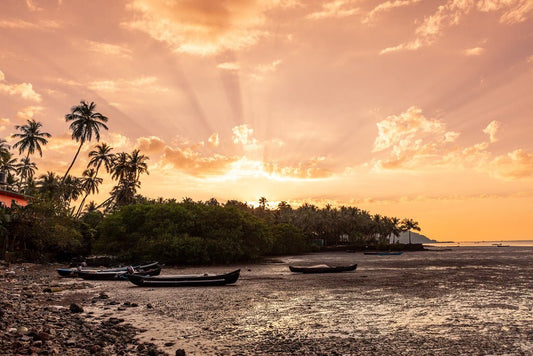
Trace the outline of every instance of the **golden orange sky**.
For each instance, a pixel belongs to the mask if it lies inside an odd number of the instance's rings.
[[[418,220],[424,235],[441,241],[532,239],[533,169],[533,0],[354,0],[320,1],[286,0],[186,0],[90,0],[4,0],[0,2],[0,136],[13,143],[14,127],[32,118],[43,123],[43,130],[53,135],[41,158],[35,157],[40,174],[50,170],[64,174],[78,145],[72,141],[64,115],[81,100],[96,102],[98,111],[109,117],[109,129],[101,138],[118,152],[140,148],[149,158],[150,175],[142,178],[141,194],[152,197],[256,201],[262,196],[273,202],[351,205],[380,214]],[[73,172],[79,174],[84,169],[92,144],[86,146]],[[105,176],[104,194],[113,186],[110,178]]]

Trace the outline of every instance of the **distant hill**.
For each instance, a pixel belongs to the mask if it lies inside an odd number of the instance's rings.
[[[438,241],[430,239],[424,235],[420,234],[416,232],[412,231],[411,234],[411,243],[434,243]],[[409,232],[402,232],[399,237],[400,239],[400,243],[409,243]]]

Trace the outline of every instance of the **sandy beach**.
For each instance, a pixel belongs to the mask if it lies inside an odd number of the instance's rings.
[[[450,251],[407,252],[400,256],[374,256],[347,252],[321,253],[273,258],[257,264],[207,267],[175,268],[164,267],[162,274],[182,274],[229,271],[241,267],[241,277],[235,285],[221,287],[149,288],[137,287],[128,282],[104,281],[85,283],[83,288],[70,288],[74,284],[80,284],[81,280],[63,279],[54,274],[56,266],[39,266],[39,270],[50,275],[49,283],[60,288],[49,301],[38,301],[43,308],[47,304],[67,304],[75,300],[83,307],[82,319],[95,325],[116,317],[122,325],[130,324],[136,328],[136,342],[156,345],[161,353],[173,355],[182,350],[188,355],[370,355],[533,355],[533,247],[485,247],[457,247]],[[335,274],[307,275],[290,273],[288,264],[311,264],[320,262],[335,264],[358,263],[357,271]]]

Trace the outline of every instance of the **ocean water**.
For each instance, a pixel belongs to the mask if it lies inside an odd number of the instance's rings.
[[[446,247],[457,247],[466,246],[470,247],[481,246],[493,246],[500,245],[504,246],[521,247],[519,246],[528,247],[533,247],[533,240],[497,240],[493,241],[469,241],[447,242],[438,242],[436,243],[424,244],[425,246]]]

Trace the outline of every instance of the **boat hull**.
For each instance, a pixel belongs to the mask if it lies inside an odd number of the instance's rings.
[[[83,269],[79,270],[75,269],[58,269],[57,271],[61,277],[79,277],[88,280],[115,280],[120,279],[125,280],[124,276],[127,272],[128,267],[117,267],[119,268],[103,269]],[[137,265],[133,267],[135,274],[148,275],[160,275],[161,267],[158,262],[153,262],[145,265]]]
[[[144,276],[133,274],[126,274],[125,276],[129,281],[138,286],[149,287],[176,287],[199,286],[219,286],[236,283],[240,275],[240,269],[239,269],[229,273],[218,275],[189,275],[167,276]]]
[[[342,272],[353,271],[357,269],[357,264],[352,264],[354,265],[342,266],[316,265],[317,266],[289,266],[290,271],[293,272],[310,274],[311,273],[338,273]]]

